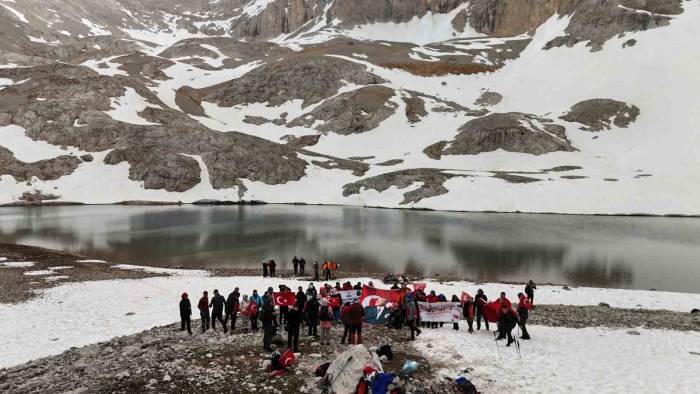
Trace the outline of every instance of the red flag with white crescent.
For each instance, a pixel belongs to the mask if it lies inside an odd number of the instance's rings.
[[[296,298],[294,292],[282,292],[280,293],[274,292],[273,295],[275,305],[282,306],[293,306],[296,302]]]

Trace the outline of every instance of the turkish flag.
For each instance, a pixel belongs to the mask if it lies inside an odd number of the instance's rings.
[[[333,296],[327,296],[329,297],[324,297],[329,303],[329,307],[333,308],[337,308],[341,307],[341,301],[339,297]]]
[[[425,290],[427,286],[427,284],[425,283],[417,283],[417,282],[413,284],[414,290],[414,291]]]
[[[468,293],[464,292],[462,292],[461,299],[461,303],[464,304],[467,300],[468,298],[472,298]]]
[[[497,322],[500,315],[501,303],[497,300],[486,304],[483,310],[484,316],[488,321],[493,323]]]
[[[388,302],[399,303],[401,299],[402,294],[400,290],[388,290],[373,288],[364,285],[362,291],[360,299],[364,306],[364,300],[370,297],[383,299]]]
[[[282,306],[292,306],[296,304],[296,300],[294,292],[282,292],[280,293],[274,292],[273,295],[275,305]]]

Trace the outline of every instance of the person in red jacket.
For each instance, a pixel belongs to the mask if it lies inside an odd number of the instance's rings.
[[[532,308],[532,305],[529,300],[528,296],[522,293],[518,293],[519,301],[517,310],[519,317],[519,324],[521,328],[522,332],[521,339],[527,340],[531,339],[526,328],[526,322],[529,316],[529,312]]]
[[[501,305],[507,307],[510,311],[512,308],[512,304],[510,300],[506,297],[506,293],[505,292],[501,292],[498,300]]]
[[[434,290],[430,291],[429,295],[425,298],[428,303],[435,303],[439,302],[439,298],[436,294]],[[429,327],[433,329],[438,327],[438,323],[436,322],[430,322],[428,323]]]
[[[358,299],[355,299],[354,303],[351,306],[349,311],[350,329],[350,344],[362,344],[362,326],[364,319],[365,314],[363,306],[360,304]]]
[[[340,314],[340,319],[344,326],[344,332],[341,340],[341,344],[344,344],[350,333],[351,325],[350,314],[351,308],[351,304],[348,302],[346,302],[341,309]]]
[[[210,328],[210,316],[209,305],[208,292],[204,290],[203,294],[198,303],[198,308],[200,312],[201,323],[202,327],[202,331],[203,333]]]

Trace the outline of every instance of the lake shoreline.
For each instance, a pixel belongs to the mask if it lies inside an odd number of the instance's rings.
[[[112,203],[94,203],[52,201],[30,202],[22,202],[22,201],[0,204],[0,208],[23,208],[46,207],[79,206],[149,206],[153,207],[162,206],[247,206],[245,207],[270,205],[285,206],[344,207],[384,210],[415,211],[457,213],[502,214],[531,215],[570,216],[599,217],[624,217],[681,218],[695,219],[700,218],[700,214],[683,214],[623,213],[575,213],[544,211],[540,212],[528,211],[502,211],[486,210],[482,211],[474,210],[457,210],[405,207],[395,207],[364,205],[320,204],[298,202],[274,203],[256,200],[246,201],[213,201],[185,203],[177,201],[158,201],[141,200],[137,201],[124,201]]]

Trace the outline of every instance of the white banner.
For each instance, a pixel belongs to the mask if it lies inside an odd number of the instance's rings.
[[[355,303],[353,302],[359,301],[362,291],[360,290],[343,290],[339,291],[334,289],[333,294],[339,294],[341,297],[343,304],[347,302],[351,304]]]
[[[441,323],[455,322],[460,320],[461,312],[461,307],[459,302],[439,302],[435,303],[419,302],[419,312],[421,321],[426,322],[443,322]]]

